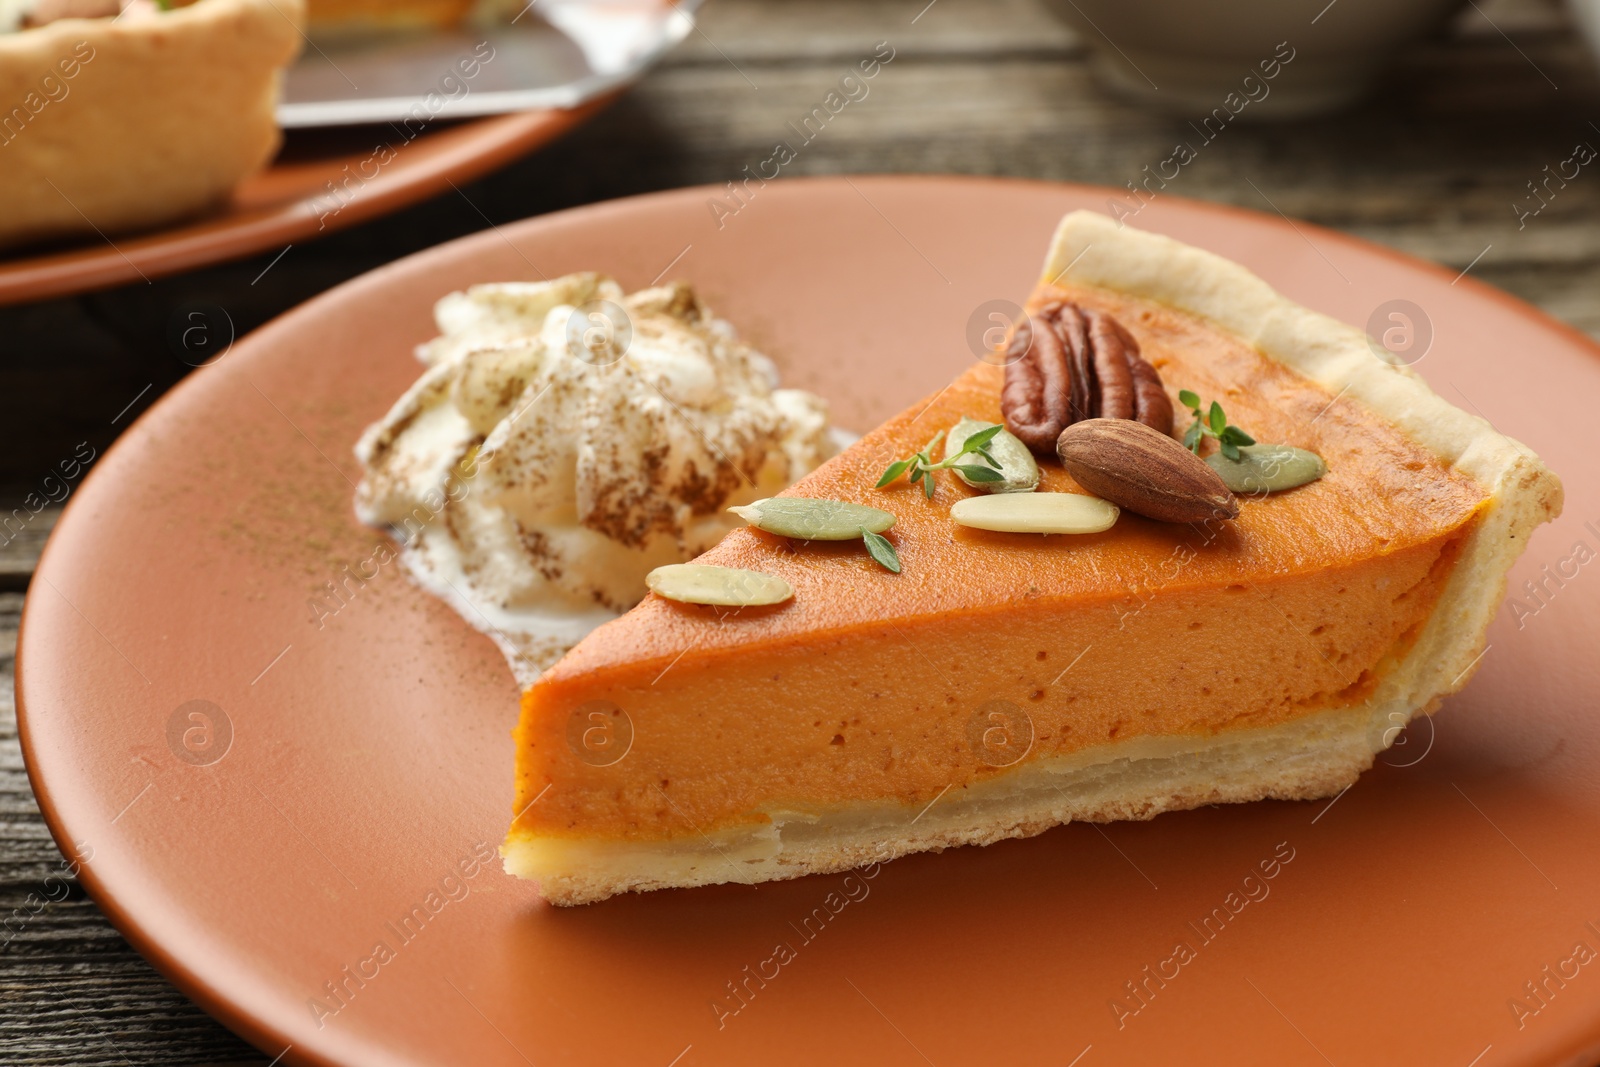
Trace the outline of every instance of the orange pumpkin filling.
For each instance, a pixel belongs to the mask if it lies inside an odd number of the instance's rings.
[[[1207,734],[1275,724],[1361,700],[1416,638],[1486,502],[1486,492],[1359,405],[1334,396],[1200,318],[1136,298],[1094,289],[1059,288],[1035,299],[1064,298],[1111,313],[1133,334],[1174,397],[1181,387],[1222,402],[1231,420],[1262,441],[1294,444],[1324,456],[1329,472],[1312,485],[1243,501],[1239,519],[1209,528],[1158,523],[1127,513],[1106,533],[1076,537],[989,533],[956,526],[949,505],[974,491],[942,473],[932,502],[903,480],[881,491],[873,487],[883,469],[965,415],[998,423],[1002,369],[980,362],[943,391],[890,420],[788,491],[793,495],[851,500],[892,511],[903,574],[890,574],[870,559],[859,542],[795,544],[757,531],[737,529],[697,562],[764,571],[791,583],[795,599],[775,607],[732,611],[649,598],[633,612],[597,630],[526,692],[518,731],[517,834],[646,840],[690,836],[766,820],[770,811],[802,812],[891,797],[915,806],[1018,766],[1144,735]],[[629,745],[625,757],[605,767],[572,744],[574,719],[604,708],[601,730],[621,724],[631,725],[611,742]],[[1057,465],[1045,461],[1040,491],[1081,491]]]

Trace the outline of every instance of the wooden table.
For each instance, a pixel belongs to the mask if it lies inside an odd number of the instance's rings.
[[[1186,124],[1135,109],[1098,91],[1088,74],[1085,45],[1033,0],[787,0],[712,0],[690,40],[608,113],[556,146],[454,194],[293,251],[264,275],[269,256],[124,289],[0,311],[0,422],[7,436],[0,464],[0,513],[6,514],[83,440],[99,450],[188,369],[169,348],[168,323],[197,301],[226,307],[242,333],[337,283],[401,256],[486,225],[598,200],[697,183],[722,184],[759,159],[877,42],[890,41],[896,58],[859,101],[806,147],[785,173],[948,172],[1019,176],[1123,186],[1170,153]],[[1342,116],[1279,126],[1231,125],[1167,191],[1311,220],[1441,263],[1506,289],[1591,334],[1600,335],[1600,174],[1581,172],[1535,218],[1517,219],[1529,186],[1584,142],[1600,147],[1600,81],[1561,9],[1527,0],[1478,1],[1447,34],[1407,54],[1368,103]],[[0,1062],[7,1064],[180,1064],[267,1061],[192,1005],[144,962],[75,885],[64,897],[50,876],[60,859],[33,801],[17,745],[11,676],[18,617],[35,560],[57,512],[51,506],[0,550],[0,934]]]

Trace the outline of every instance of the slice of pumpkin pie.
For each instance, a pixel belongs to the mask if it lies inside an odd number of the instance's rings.
[[[535,880],[549,902],[574,905],[629,891],[786,878],[887,860],[912,852],[1026,836],[1067,821],[1135,819],[1216,802],[1326,797],[1348,786],[1414,715],[1430,713],[1472,675],[1511,566],[1536,526],[1560,512],[1561,484],[1530,450],[1437,397],[1412,370],[1380,360],[1362,332],[1290,303],[1236,263],[1080,211],[1061,222],[1024,320],[1003,349],[878,428],[765,506],[686,570],[659,573],[647,600],[586,638],[524,693],[517,745],[517,814],[502,852],[509,872]]]

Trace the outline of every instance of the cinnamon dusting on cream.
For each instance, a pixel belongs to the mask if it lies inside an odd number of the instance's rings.
[[[355,449],[366,470],[354,499],[359,518],[395,533],[411,573],[499,643],[526,684],[592,628],[635,605],[645,594],[645,575],[658,566],[690,560],[739,523],[723,509],[776,494],[836,452],[824,401],[800,390],[780,389],[772,362],[739,340],[731,326],[715,318],[686,283],[627,293],[605,276],[584,272],[546,282],[481,285],[444,297],[434,311],[442,335],[417,349],[426,370],[383,419],[368,428]]]

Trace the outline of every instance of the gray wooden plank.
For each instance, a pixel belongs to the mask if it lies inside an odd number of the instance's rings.
[[[60,506],[41,502],[38,497],[4,501],[12,506],[0,510],[0,591],[19,592],[25,589],[39,555],[60,514]]]

